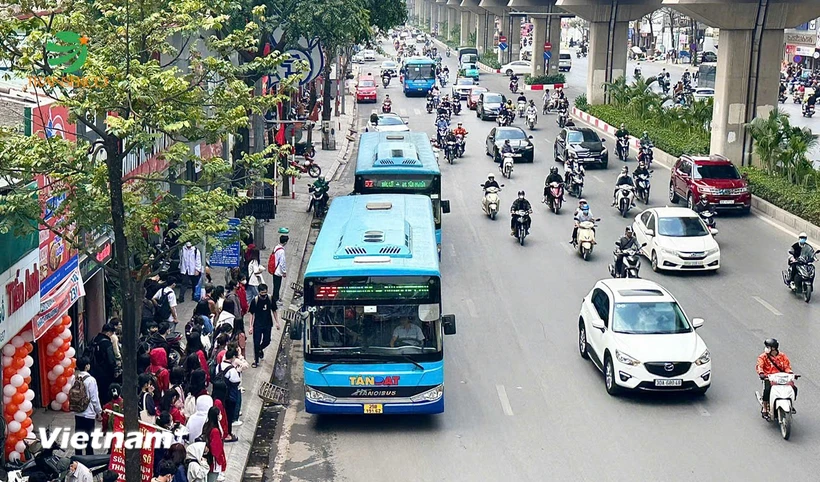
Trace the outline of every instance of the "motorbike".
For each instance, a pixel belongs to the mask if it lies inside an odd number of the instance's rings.
[[[562,108],[563,109],[559,110],[559,114],[557,119],[557,123],[559,127],[560,128],[564,128],[566,125],[568,119],[568,115],[567,110]]]
[[[390,75],[386,74],[382,76],[382,80],[384,88],[388,87],[391,79]]]
[[[458,115],[460,115],[461,111],[461,105],[460,100],[454,100],[453,104],[452,105],[453,114]]]
[[[513,155],[510,153],[504,153],[502,162],[500,167],[503,176],[510,180],[514,165]]]
[[[449,164],[453,164],[454,160],[457,156],[457,141],[453,140],[446,141],[444,149],[445,153],[445,157]]]
[[[498,194],[504,186],[502,183],[499,188],[493,187],[486,189],[482,201],[482,208],[484,212],[491,220],[495,220],[498,212],[498,208],[500,204],[500,200]]]
[[[534,112],[530,112],[527,116],[526,122],[527,126],[530,130],[534,130],[535,126],[537,122],[537,116]]]
[[[713,208],[709,207],[698,212],[699,216],[710,230],[710,231],[714,230],[713,235],[716,235],[717,228],[715,218],[716,212]]]
[[[318,178],[321,174],[321,167],[317,165],[312,157],[305,156],[303,164],[294,159],[289,160],[289,167],[297,170],[301,173],[307,173],[310,177],[314,178]]]
[[[623,259],[621,268],[617,273],[615,267],[616,263],[614,262],[608,266],[610,274],[613,278],[639,278],[640,262],[640,249],[646,246],[646,242],[639,246],[635,245],[625,250],[621,250],[618,242],[615,242],[616,248],[613,253],[616,261],[619,256],[623,255]]]
[[[583,167],[579,165],[577,169],[573,170],[570,174],[569,179],[569,186],[568,190],[569,194],[577,198],[581,199],[584,185],[584,177],[585,173]]]
[[[522,210],[518,210],[513,213],[516,221],[515,236],[519,243],[523,247],[525,238],[528,234],[527,230],[525,229],[525,225],[530,212]]]
[[[771,386],[768,403],[769,405],[769,412],[764,414],[764,418],[768,421],[775,421],[779,426],[783,440],[788,440],[791,434],[792,422],[792,417],[796,412],[794,405],[796,398],[796,392],[794,383],[801,375],[780,372],[766,376]],[[756,390],[755,395],[761,407],[765,406],[762,397],[762,392]]]
[[[647,166],[651,166],[652,161],[654,156],[652,148],[655,146],[650,143],[639,147],[638,161],[644,160]]]
[[[787,99],[785,92],[781,92],[779,95],[778,99],[781,104],[784,103]]]
[[[815,105],[806,104],[803,106],[802,113],[803,117],[809,118],[813,117],[815,110]]]
[[[633,186],[628,185],[624,185],[618,186],[618,191],[616,197],[616,206],[624,219],[633,205],[635,195]]]
[[[518,101],[517,104],[517,113],[518,117],[523,118],[525,114],[527,103],[524,101]]]
[[[576,50],[576,58],[580,59],[582,54],[580,50]]]
[[[644,204],[649,204],[650,187],[650,176],[653,171],[649,171],[649,174],[641,174],[635,176],[636,192],[636,197],[644,202]]]
[[[803,95],[802,92],[798,91],[796,91],[796,92],[793,96],[793,103],[796,104],[801,104]]]
[[[449,48],[446,51],[446,56],[449,57],[450,57],[451,51]]]
[[[439,81],[442,87],[446,86],[447,82],[447,76],[444,74],[440,74],[439,77]]]
[[[432,97],[428,97],[426,107],[427,113],[429,114],[433,112],[434,106],[433,98]]]
[[[312,208],[313,212],[314,218],[321,218],[327,211],[327,189],[318,189],[311,184],[308,186],[308,190],[311,195],[311,199],[309,204],[309,208]]]
[[[446,137],[448,132],[448,128],[446,127],[439,127],[437,130],[437,143],[440,147],[444,148],[444,140]]]
[[[563,183],[555,182],[551,182],[549,185],[550,195],[545,202],[548,206],[548,208],[556,214],[559,214],[561,208],[563,203],[564,186]]]
[[[790,269],[787,269],[782,272],[784,283],[789,286],[793,293],[802,294],[806,303],[810,302],[813,290],[813,284],[816,272],[814,264],[818,257],[818,253],[813,252],[802,253],[791,263],[795,263],[797,272],[793,287],[790,277]]]
[[[629,154],[629,141],[627,136],[617,137],[616,144],[616,154],[618,158],[622,161],[627,161]]]
[[[507,126],[511,124],[511,115],[509,114],[499,113],[497,117],[496,116],[496,121],[499,127]]]
[[[596,243],[595,238],[595,233],[594,229],[597,225],[591,221],[584,221],[578,224],[577,236],[575,246],[579,253],[585,261],[588,260],[589,255],[591,254]],[[596,218],[596,222],[600,222],[600,218]]]
[[[517,93],[518,89],[518,81],[516,80],[511,80],[509,84],[510,91],[513,93]]]
[[[392,103],[384,102],[383,101],[381,108],[382,113],[391,113],[392,109]]]

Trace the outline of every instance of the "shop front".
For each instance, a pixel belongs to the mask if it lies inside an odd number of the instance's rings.
[[[820,56],[817,52],[817,33],[810,31],[787,31],[785,33],[785,53],[784,60],[788,63],[794,63],[802,66],[807,69],[812,69],[820,67],[820,61],[817,60]]]

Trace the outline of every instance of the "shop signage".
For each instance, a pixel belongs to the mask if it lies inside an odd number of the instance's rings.
[[[240,243],[238,240],[238,228],[240,221],[238,218],[230,218],[228,221],[229,228],[225,231],[216,235],[216,236],[223,244],[211,253],[209,259],[209,265],[213,267],[235,267],[240,265]]]
[[[101,268],[111,260],[113,253],[113,249],[110,237],[104,235],[99,237],[91,244],[86,242],[87,247],[91,245],[96,253],[92,258],[84,255],[80,257],[79,265],[81,274],[84,281],[91,279]]]
[[[803,56],[813,56],[813,55],[815,51],[815,47],[809,47],[801,46],[797,45],[795,49],[795,53],[798,55]]]
[[[32,322],[32,328],[35,340],[44,335],[76,302],[80,297],[85,296],[85,290],[79,268],[78,257],[74,255],[61,269],[58,284],[52,286],[49,291],[44,291],[41,284],[40,308],[39,313]]]
[[[18,333],[36,316],[40,308],[40,292],[39,287],[40,283],[38,266],[39,260],[39,254],[37,250],[33,250],[9,269],[0,275],[0,348],[12,337]]]
[[[815,47],[817,40],[817,35],[813,33],[801,32],[800,33],[794,32],[785,32],[785,44],[801,45]]]

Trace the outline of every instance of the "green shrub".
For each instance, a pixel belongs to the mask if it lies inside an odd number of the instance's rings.
[[[685,154],[709,154],[710,146],[710,137],[709,132],[699,129],[688,129],[670,121],[662,115],[656,116],[647,116],[639,117],[632,114],[627,106],[607,105],[588,105],[586,109],[581,109],[611,125],[618,127],[623,122],[632,135],[640,136],[643,131],[647,131],[655,146],[659,149],[675,157]],[[578,98],[575,105],[578,106]]]
[[[574,103],[575,107],[581,110],[582,111],[587,112],[589,108],[589,106],[586,95],[584,94],[580,94],[575,98]]]
[[[566,81],[565,75],[562,72],[557,74],[553,74],[536,76],[527,75],[524,80],[525,84],[529,85],[548,84],[564,84]]]
[[[496,69],[501,69],[501,63],[497,59],[497,55],[490,51],[486,51],[479,57],[479,61],[483,64],[491,68]]]
[[[786,179],[769,175],[757,168],[751,167],[742,167],[741,171],[746,179],[753,194],[791,213],[816,225],[820,225],[820,191],[793,184]]]

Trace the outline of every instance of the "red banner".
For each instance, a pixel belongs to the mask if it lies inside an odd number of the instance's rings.
[[[126,481],[125,468],[125,450],[123,446],[118,447],[115,440],[111,448],[111,452],[109,464],[109,469],[118,474],[118,481]],[[142,447],[140,451],[140,482],[151,482],[153,477],[154,461],[154,451],[153,447],[146,448]],[[113,417],[113,432],[124,432],[124,415],[114,412],[108,411],[109,415]],[[156,427],[144,423],[140,421],[140,430],[144,440],[148,440],[149,435],[156,432]]]

